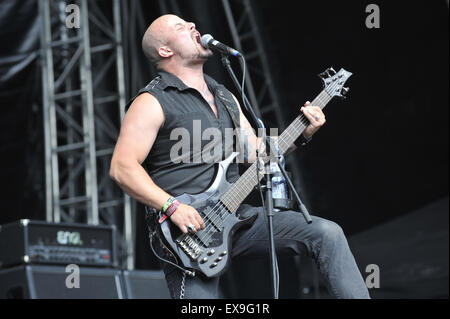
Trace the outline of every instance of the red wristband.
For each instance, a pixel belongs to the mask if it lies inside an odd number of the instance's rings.
[[[167,209],[165,213],[169,218],[176,210],[180,204],[180,202],[176,200],[176,201],[173,202]]]
[[[159,220],[160,225],[163,222],[173,214],[181,203],[177,200],[175,200],[166,210],[165,212]]]

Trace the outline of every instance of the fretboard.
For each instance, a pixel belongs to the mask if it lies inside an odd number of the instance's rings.
[[[220,199],[220,200],[227,208],[230,212],[234,212],[240,205],[262,178],[264,176],[261,170],[263,165],[259,165],[260,173],[257,175],[257,164],[255,161],[241,176],[227,191]],[[299,137],[309,124],[309,121],[304,114],[301,113],[285,130],[280,136],[278,140],[278,145],[282,154],[284,154],[288,149]],[[322,110],[331,99],[330,95],[323,90],[310,104],[314,106],[319,106]],[[266,156],[265,163],[269,160]]]

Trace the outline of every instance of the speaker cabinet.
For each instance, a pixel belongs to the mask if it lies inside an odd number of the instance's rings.
[[[66,282],[68,277],[75,274],[71,272],[66,272],[66,267],[60,266],[23,265],[1,270],[0,273],[0,298],[7,299],[121,299],[125,298],[120,270],[104,268],[82,267],[79,268],[79,287],[68,288]]]
[[[132,299],[171,299],[170,294],[168,289],[163,271],[142,271],[140,270],[128,271],[124,270],[123,273],[124,284],[127,296],[127,298]]]

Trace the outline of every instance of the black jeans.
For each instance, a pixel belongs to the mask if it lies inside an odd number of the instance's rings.
[[[305,254],[314,259],[319,270],[326,282],[330,293],[337,298],[352,298],[363,299],[370,298],[367,288],[348,245],[346,238],[340,226],[333,222],[316,216],[312,216],[313,223],[307,224],[302,214],[294,211],[281,211],[274,214],[273,221],[274,235],[277,254]],[[267,219],[265,211],[262,207],[254,207],[247,205],[242,205],[237,211],[242,214],[257,213],[257,218],[250,228],[237,232],[233,239],[232,258],[240,256],[248,256],[267,255],[269,250]],[[182,275],[182,271],[166,263],[162,263],[169,289],[173,298],[204,299],[220,298],[219,291],[219,278],[205,278],[201,276],[190,277]]]

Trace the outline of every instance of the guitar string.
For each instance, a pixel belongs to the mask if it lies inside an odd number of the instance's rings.
[[[202,233],[205,232],[204,236],[198,233],[193,234],[201,241],[204,242],[209,240],[213,236],[215,232],[210,235],[210,230],[216,227],[220,229],[225,223],[228,218],[234,211],[239,206],[238,203],[241,200],[235,201],[232,196],[230,200],[233,205],[237,207],[233,209],[233,212],[228,214],[223,220],[222,217],[224,211],[228,211],[229,209],[226,204],[219,199],[219,201],[211,210],[211,211],[204,216],[212,221],[209,224],[205,229],[201,230]],[[309,121],[303,113],[294,120],[293,126],[294,132],[291,133],[288,129],[285,130],[287,137],[294,137],[290,134],[295,134],[300,129],[302,125],[308,125]],[[312,104],[316,104],[319,102],[322,104],[324,104],[322,108],[331,100],[331,95],[320,96],[327,91],[323,90],[315,99]],[[248,174],[246,175],[245,173],[242,175],[244,184],[248,182],[247,178]],[[330,89],[334,90],[338,83],[337,81],[330,86]],[[222,221],[219,225],[215,225],[218,220]],[[214,220],[209,218],[215,213]],[[233,185],[229,194],[233,193]],[[295,123],[297,120],[300,124]],[[285,142],[284,140],[281,142]],[[227,194],[228,192],[224,193]]]
[[[205,235],[201,237],[200,235],[195,234],[198,239],[203,242],[208,241],[214,234],[213,232],[211,235],[209,231],[215,227],[220,229],[224,225],[228,218],[232,213],[228,215],[223,219],[222,218],[224,210],[228,209],[220,199],[219,201],[213,208],[205,217],[209,217],[213,214],[216,214],[215,219],[211,220],[211,224],[206,227],[201,232],[205,231]],[[310,123],[305,116],[302,114],[293,121],[295,131],[291,133],[296,133],[303,123],[304,126]],[[318,96],[313,102],[316,104],[319,102],[325,106],[329,101],[328,96],[321,97],[321,94],[326,91],[322,91]],[[238,207],[239,199],[237,202],[233,200],[233,197],[230,197],[231,201],[234,206]],[[244,172],[242,181],[244,181],[244,185],[248,182],[247,178],[248,174],[246,176]],[[285,134],[289,137],[293,137],[288,129]],[[222,224],[216,225],[217,220],[222,220]],[[298,120],[300,123],[300,125],[294,122]],[[328,99],[328,102],[323,102]],[[231,192],[233,191],[231,188]],[[219,206],[222,205],[222,207]]]

